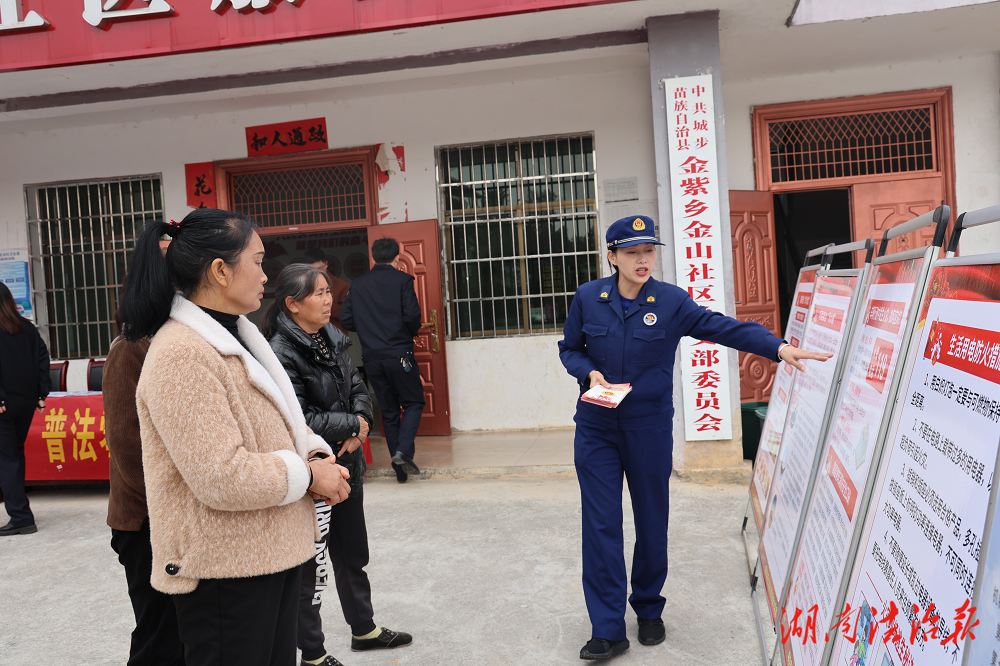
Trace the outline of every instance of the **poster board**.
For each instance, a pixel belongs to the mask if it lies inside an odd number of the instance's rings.
[[[34,323],[34,316],[30,275],[30,255],[28,249],[24,248],[0,249],[0,283],[4,283],[11,292],[19,314]]]
[[[809,350],[833,353],[826,363],[807,362],[805,372],[799,372],[794,384],[765,513],[765,525],[758,550],[759,564],[772,621],[778,627],[780,612],[779,601],[784,592],[791,560],[796,550],[804,508],[810,497],[818,466],[817,451],[826,431],[844,361],[844,352],[860,302],[859,293],[866,280],[868,267],[867,263],[862,269],[840,270],[823,270],[818,272],[802,347]],[[853,251],[867,247],[851,244],[837,247],[833,251]],[[867,241],[870,259],[871,241]]]
[[[755,461],[750,489],[750,504],[759,536],[764,534],[764,506],[768,497],[782,434],[786,418],[795,376],[797,372],[793,366],[784,363],[779,365],[775,377]],[[785,332],[784,339],[794,346],[801,346],[805,333],[817,272],[823,267],[819,264],[812,266],[805,266],[800,270]]]
[[[941,644],[957,627],[956,612],[973,594],[1000,438],[1000,255],[941,260],[932,269],[902,377],[904,389],[899,393],[858,550],[851,572],[844,610],[845,624],[868,630],[856,637],[838,631],[829,662],[838,666],[891,665],[923,666],[961,663],[966,636]],[[925,638],[920,631],[910,643],[911,621],[920,620],[931,602],[936,605],[938,638]],[[890,602],[899,610],[890,622]]]
[[[841,600],[844,574],[857,529],[867,511],[867,499],[878,466],[871,463],[878,460],[893,411],[887,407],[896,395],[901,367],[915,323],[918,304],[925,287],[930,266],[940,247],[932,246],[876,259],[845,358],[843,381],[820,456],[823,471],[818,475],[803,523],[802,534],[783,607],[788,609],[781,619],[785,626],[795,610],[816,608],[816,626],[825,629],[834,624],[834,614]],[[817,642],[790,640],[783,645],[785,665],[818,666],[827,647],[822,634]]]

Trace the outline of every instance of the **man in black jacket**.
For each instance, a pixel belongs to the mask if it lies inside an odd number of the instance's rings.
[[[422,385],[414,356],[413,338],[420,329],[421,314],[414,287],[414,278],[398,269],[399,245],[395,239],[383,238],[372,243],[372,256],[376,264],[370,272],[354,280],[341,310],[340,323],[350,331],[357,331],[360,337],[364,367],[381,408],[384,433],[398,482],[404,483],[410,474],[420,474],[413,460],[415,449],[414,441],[425,403]]]

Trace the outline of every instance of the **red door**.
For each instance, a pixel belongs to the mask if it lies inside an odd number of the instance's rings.
[[[775,335],[781,338],[776,255],[774,241],[775,234],[773,193],[758,191],[729,191],[736,309],[736,318],[742,321],[754,321],[763,325]],[[768,400],[777,364],[761,357],[739,352],[741,402],[760,402]]]
[[[854,241],[872,238],[876,241],[876,250],[885,231],[901,223],[937,208],[944,199],[944,181],[941,176],[925,178],[859,184],[852,186],[852,204],[853,212],[852,229]],[[929,245],[933,237],[935,227],[930,226],[890,241],[886,254],[898,252]],[[862,265],[856,261],[855,266]]]
[[[436,220],[419,221],[368,227],[369,250],[375,240],[386,237],[394,238],[400,245],[399,269],[414,276],[416,294],[422,315],[422,326],[414,341],[415,355],[424,389],[425,404],[418,436],[451,435],[445,347],[443,336],[443,301],[438,226]]]

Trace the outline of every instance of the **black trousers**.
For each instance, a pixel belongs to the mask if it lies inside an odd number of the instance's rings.
[[[184,646],[185,663],[189,666],[296,666],[296,616],[301,580],[301,565],[282,572],[246,578],[200,580],[196,589],[191,593],[173,596],[180,638]]]
[[[179,637],[175,607],[171,597],[156,590],[150,584],[152,565],[152,555],[148,517],[143,523],[139,531],[125,531],[112,529],[111,545],[125,571],[129,595],[135,616],[136,626],[132,633],[128,666],[178,666],[184,664],[183,647]]]
[[[322,540],[316,543],[316,556],[302,565],[302,579],[298,623],[298,645],[305,660],[320,659],[326,652],[320,614],[322,595],[328,584],[329,574],[333,573],[337,590],[344,616],[354,635],[365,635],[374,629],[370,582],[364,568],[369,562],[369,550],[363,503],[363,487],[352,491],[348,499],[331,507],[320,501],[316,502],[316,509]]]
[[[418,430],[425,402],[423,388],[412,353],[406,356],[411,369],[406,372],[399,358],[365,361],[365,369],[380,406],[382,414],[383,429],[390,455],[395,455],[397,450],[412,458],[415,452],[414,439]]]
[[[6,510],[12,524],[19,527],[33,525],[35,520],[25,493],[25,461],[24,446],[34,413],[34,407],[30,405],[13,405],[8,401],[7,410],[0,415],[0,485]]]

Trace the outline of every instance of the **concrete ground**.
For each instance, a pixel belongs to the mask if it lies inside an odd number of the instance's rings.
[[[369,566],[377,624],[414,634],[412,646],[379,653],[352,653],[334,587],[327,590],[323,611],[328,650],[347,666],[456,664],[579,664],[578,651],[591,635],[581,586],[579,490],[575,478],[438,479],[415,479],[403,486],[387,479],[370,480],[365,489],[372,562]],[[0,538],[0,665],[9,666],[44,664],[125,664],[133,621],[123,573],[109,545],[109,529],[105,526],[106,489],[43,488],[29,494],[40,531],[34,535]],[[670,571],[664,591],[667,641],[647,648],[636,641],[635,617],[629,608],[627,619],[632,648],[609,662],[617,665],[662,664],[759,664],[761,659],[748,587],[746,562],[739,529],[747,495],[745,486],[675,482],[671,486]],[[626,561],[630,563],[633,538],[631,511],[626,491]]]

